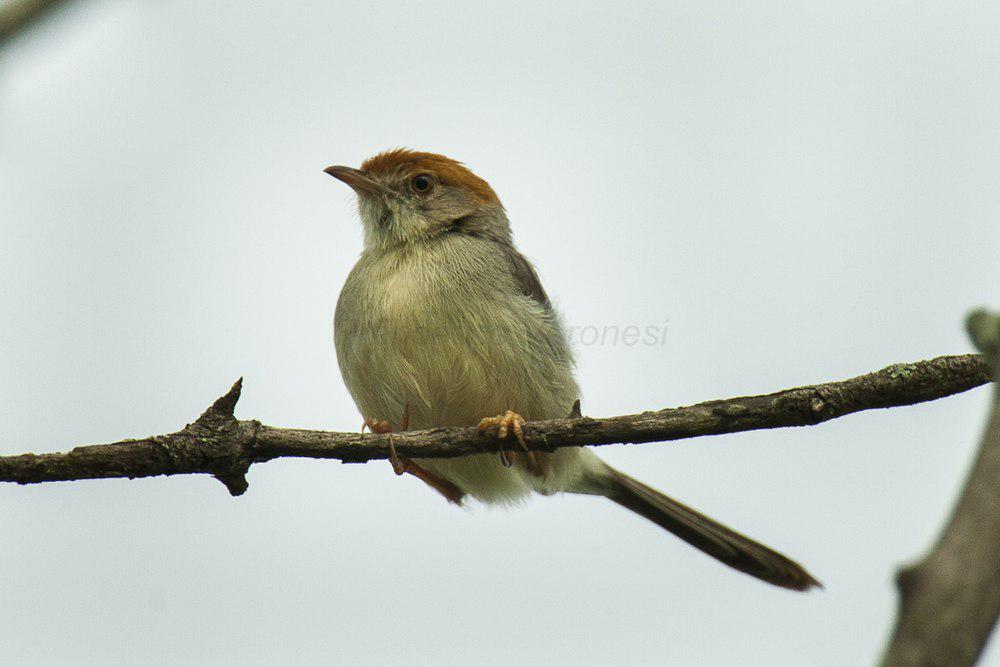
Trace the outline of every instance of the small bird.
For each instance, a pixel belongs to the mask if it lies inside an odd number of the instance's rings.
[[[482,433],[496,426],[497,438],[515,438],[500,455],[484,454],[444,459],[390,459],[396,474],[411,473],[457,504],[467,495],[487,504],[510,504],[531,494],[577,493],[602,496],[646,518],[728,566],[779,587],[802,591],[820,585],[802,566],[604,463],[589,447],[565,447],[552,452],[528,452],[521,439],[525,421],[566,417],[579,396],[572,353],[559,319],[531,263],[514,247],[507,215],[493,188],[461,163],[438,154],[396,148],[367,159],[360,168],[329,166],[325,172],[350,186],[357,194],[365,248],[347,279],[337,303],[334,324],[335,347],[343,378],[368,428],[376,432],[477,425]]]

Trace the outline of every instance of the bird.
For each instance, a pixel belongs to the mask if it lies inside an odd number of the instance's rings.
[[[412,474],[455,504],[469,497],[488,505],[512,505],[533,494],[549,495],[564,493],[602,496],[649,520],[726,565],[778,587],[802,592],[822,585],[798,563],[608,465],[588,447],[562,447],[552,452],[528,451],[522,436],[531,421],[566,417],[581,393],[574,377],[574,358],[564,327],[532,264],[515,247],[506,210],[492,187],[462,163],[440,154],[400,148],[381,152],[363,162],[360,168],[333,165],[323,171],[354,189],[365,244],[339,295],[334,316],[334,344],[343,380],[363,418],[362,430],[390,433],[437,427],[477,426],[484,436],[504,439],[501,451],[450,458],[403,459],[392,448],[390,461],[395,474]]]

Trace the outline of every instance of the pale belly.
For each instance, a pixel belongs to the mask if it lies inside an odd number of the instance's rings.
[[[335,329],[338,357],[346,383],[364,418],[387,420],[399,430],[404,413],[410,414],[409,429],[476,425],[483,418],[513,410],[529,421],[566,416],[579,391],[572,375],[570,356],[557,323],[536,304],[516,294],[502,299],[493,294],[450,299],[448,294],[419,292],[408,282],[405,289],[389,284],[350,293],[350,281],[340,301]],[[535,490],[545,492],[557,481],[547,464],[547,478],[539,479],[520,466],[505,468],[496,454],[447,459],[422,460],[418,463],[450,480],[467,494],[487,502],[510,502]],[[544,455],[546,463],[572,459],[577,454],[568,450],[554,458]],[[343,311],[355,312],[363,306],[365,318],[344,318]],[[344,308],[345,298],[359,301]]]
[[[538,359],[538,355],[512,350],[509,345],[481,333],[453,330],[408,336],[386,335],[356,343],[355,353],[364,357],[364,379],[351,382],[351,390],[364,417],[387,420],[397,429],[402,428],[403,414],[409,414],[409,429],[419,429],[443,426],[474,426],[483,418],[513,410],[529,421],[566,416],[577,393],[570,371]],[[521,466],[504,467],[496,454],[447,459],[421,459],[417,463],[451,481],[467,493],[485,502],[510,502],[540,488],[542,482]],[[516,449],[516,441],[511,438],[509,448]]]

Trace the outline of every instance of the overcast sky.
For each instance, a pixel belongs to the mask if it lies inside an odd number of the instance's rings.
[[[543,282],[570,327],[667,326],[656,344],[577,345],[584,413],[614,415],[849,377],[888,365],[971,350],[961,327],[967,309],[1000,300],[1000,9],[963,3],[526,3],[219,3],[76,0],[1,48],[0,80],[0,453],[53,450],[177,430],[243,375],[246,387],[236,415],[284,426],[354,431],[361,420],[339,376],[331,336],[333,304],[362,246],[352,193],[320,170],[399,145],[460,158],[492,184],[508,208],[519,249],[536,262]],[[826,590],[805,595],[775,589],[716,563],[652,525],[599,498],[538,498],[516,510],[454,509],[414,478],[397,478],[387,465],[280,460],[252,468],[248,494],[236,500],[208,476],[0,487],[0,642],[6,660],[28,664],[554,664],[841,665],[870,663],[881,649],[895,611],[894,570],[931,544],[961,484],[985,416],[988,391],[980,389],[930,404],[850,416],[821,426],[600,450],[612,464],[794,557],[826,584]],[[995,644],[983,664],[1000,664]]]

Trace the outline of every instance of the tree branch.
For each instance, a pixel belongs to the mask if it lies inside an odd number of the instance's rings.
[[[931,552],[920,561],[899,571],[896,580],[900,598],[897,623],[883,660],[885,666],[947,665],[958,667],[973,664],[981,653],[1000,613],[1000,385],[995,385],[991,413],[978,454],[953,513]],[[967,328],[974,343],[983,352],[995,378],[1000,378],[1000,316],[978,311],[968,317]]]
[[[895,366],[847,380],[790,389],[771,394],[712,401],[691,406],[606,418],[579,417],[578,405],[568,418],[527,423],[524,441],[533,450],[553,451],[558,447],[665,441],[761,429],[813,425],[862,410],[909,405],[956,394],[989,382],[989,371],[980,355],[957,355]],[[278,428],[236,419],[232,414],[241,392],[242,378],[198,419],[176,433],[106,444],[78,447],[65,453],[0,456],[0,482],[31,483],[101,478],[129,478],[196,473],[211,474],[224,483],[234,496],[246,491],[245,473],[251,465],[283,457],[302,457],[359,462],[389,458],[389,435],[380,435]],[[473,427],[401,432],[391,436],[397,453],[402,457],[435,458],[494,452],[507,444],[497,439],[495,429],[481,434]]]

